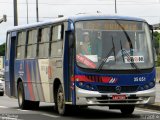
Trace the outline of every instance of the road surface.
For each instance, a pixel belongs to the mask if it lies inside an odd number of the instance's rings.
[[[160,111],[156,111],[139,108],[136,108],[133,114],[134,115],[127,116],[123,116],[120,111],[121,110],[109,110],[108,107],[100,107],[96,106],[92,107],[89,107],[85,109],[77,109],[73,111],[71,111],[71,114],[67,116],[59,116],[57,112],[55,111],[54,110],[54,105],[49,103],[41,103],[39,109],[37,110],[23,110],[19,109],[17,99],[6,97],[8,96],[2,96],[4,97],[0,97],[0,120],[48,120],[52,119],[53,120],[71,120],[86,119],[99,120],[103,119],[116,120],[122,120],[126,119],[135,120],[159,120],[160,118]]]

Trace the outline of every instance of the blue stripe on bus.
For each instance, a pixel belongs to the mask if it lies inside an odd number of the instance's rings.
[[[156,71],[155,68],[151,71],[153,72],[148,73],[134,74],[103,74],[89,73],[80,71],[78,67],[76,67],[75,70],[75,75],[79,75],[94,76],[105,76],[112,77],[117,79],[117,82],[115,83],[99,83],[95,82],[95,84],[99,84],[104,85],[102,84],[109,85],[122,86],[129,85],[127,86],[132,85],[141,85],[148,84],[150,82],[155,81],[156,77],[155,76]],[[134,80],[134,79],[141,78],[143,77],[146,79],[143,81],[139,80],[139,81]]]

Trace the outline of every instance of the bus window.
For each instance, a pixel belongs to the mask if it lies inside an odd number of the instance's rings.
[[[52,27],[52,33],[51,48],[51,57],[61,57],[62,56],[62,52],[63,40],[63,31],[62,27],[63,29],[62,25],[57,25],[59,26]]]
[[[19,59],[24,59],[25,55],[25,50],[26,36],[26,32],[19,32],[18,35],[18,37],[16,49],[16,58]]]
[[[40,58],[44,58],[48,57],[49,53],[49,42],[50,28],[42,28],[44,29],[40,29],[38,35],[38,45],[39,43],[38,48],[38,57]]]
[[[6,60],[10,59],[9,58],[9,51],[10,45],[9,41],[10,37],[10,33],[7,34],[6,49]]]
[[[32,58],[36,57],[37,41],[37,30],[33,30],[29,31],[28,35],[28,39],[27,50],[27,58]]]

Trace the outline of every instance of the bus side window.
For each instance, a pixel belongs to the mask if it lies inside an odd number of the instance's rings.
[[[63,34],[64,34],[63,30],[64,32],[63,25],[60,25],[52,27],[52,31],[51,36],[52,36],[51,43],[51,52],[50,56],[53,57],[61,57],[63,53]]]
[[[50,35],[50,28],[48,27],[49,28],[45,28],[39,29],[38,36],[38,57],[41,58],[47,58],[49,55],[49,43],[50,37],[49,39]]]
[[[18,35],[18,37],[16,49],[16,58],[19,59],[24,59],[25,55],[25,50],[26,36],[26,32],[19,32]]]
[[[28,38],[27,49],[27,58],[35,58],[37,54],[37,30],[30,30],[28,34]]]
[[[7,34],[6,47],[6,53],[5,57],[6,55],[6,60],[10,59],[9,58],[9,55],[10,43],[9,44],[10,40],[10,33]]]

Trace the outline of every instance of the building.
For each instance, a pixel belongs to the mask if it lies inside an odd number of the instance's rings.
[[[153,27],[155,33],[156,31],[160,33],[160,23],[156,23],[158,24],[153,24]]]

